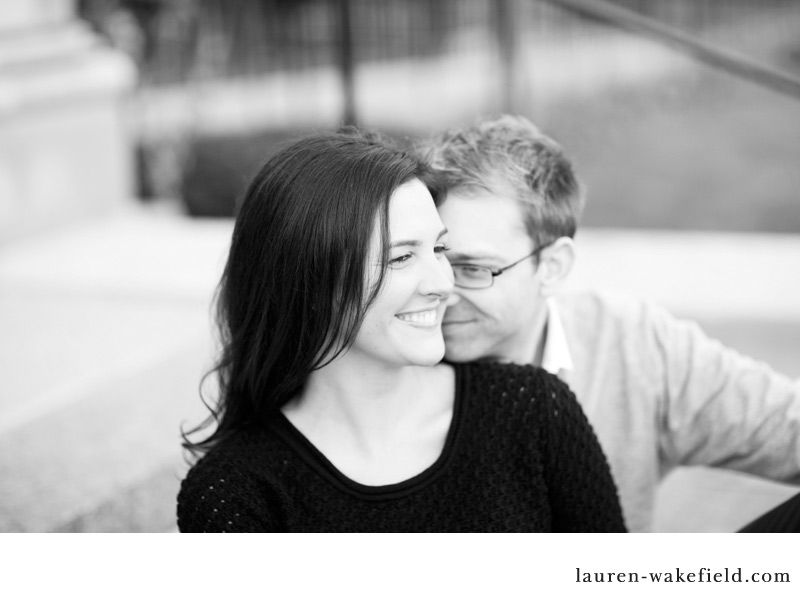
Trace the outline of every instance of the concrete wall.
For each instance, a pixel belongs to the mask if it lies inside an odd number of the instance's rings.
[[[135,68],[125,56],[101,43],[100,39],[74,16],[74,4],[69,0],[4,0],[0,7],[0,243],[35,232],[116,209],[133,195],[133,149],[125,121],[125,97],[135,82]]]

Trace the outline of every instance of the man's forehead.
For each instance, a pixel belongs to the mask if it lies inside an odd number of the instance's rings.
[[[504,176],[498,172],[494,171],[474,178],[472,182],[456,186],[448,191],[448,195],[453,195],[481,197],[490,199],[495,196],[513,199],[518,199],[518,193],[513,183]]]
[[[440,207],[440,211],[444,216],[450,214],[460,214],[459,218],[468,214],[473,214],[481,217],[481,222],[485,224],[499,223],[509,229],[517,230],[527,234],[526,215],[525,205],[512,190],[505,188],[487,188],[475,186],[468,187],[464,186],[448,191],[447,195]]]
[[[532,249],[533,242],[528,235],[524,217],[524,213],[519,200],[510,197],[490,194],[484,190],[480,192],[474,192],[450,194],[440,208],[442,219],[449,231],[450,255],[453,260],[479,260],[505,262],[509,255],[515,255]]]

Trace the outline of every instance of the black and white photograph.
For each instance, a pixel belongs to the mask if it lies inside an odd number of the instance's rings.
[[[106,549],[114,534],[149,534],[143,541],[207,554],[222,542],[187,533],[261,533],[242,548],[321,545],[342,553],[354,534],[365,556],[394,540],[406,549],[455,541],[494,547],[482,533],[561,534],[502,540],[492,558],[506,566],[529,540],[538,557],[557,556],[546,582],[558,590],[586,589],[590,583],[705,583],[734,588],[800,581],[800,571],[782,555],[800,528],[800,3],[795,0],[1,0],[0,16],[0,543],[24,557],[23,533],[69,549],[58,534],[106,534],[86,549]],[[655,547],[654,561],[615,562],[591,549],[638,550]],[[696,551],[720,546],[737,547],[729,563]],[[459,575],[478,590],[502,584]]]

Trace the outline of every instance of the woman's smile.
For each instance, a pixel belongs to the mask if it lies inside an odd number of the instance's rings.
[[[435,327],[439,320],[439,316],[437,312],[438,303],[437,305],[429,309],[411,312],[400,313],[395,316],[402,321],[409,324],[422,327]]]

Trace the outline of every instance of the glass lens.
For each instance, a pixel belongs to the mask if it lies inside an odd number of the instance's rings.
[[[452,265],[456,284],[465,287],[481,288],[490,286],[492,283],[492,274],[490,269],[479,266],[467,265],[459,265]]]

